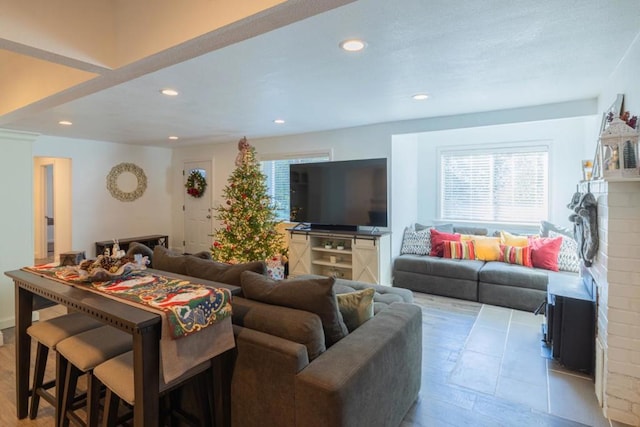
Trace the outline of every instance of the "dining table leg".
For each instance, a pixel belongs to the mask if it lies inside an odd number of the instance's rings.
[[[28,291],[15,284],[15,341],[16,385],[16,400],[17,418],[22,419],[26,418],[28,414],[29,388],[29,379],[31,359],[31,338],[26,332],[32,322],[33,294]]]
[[[136,332],[133,336],[134,368],[134,427],[157,427],[160,420],[159,415],[159,380],[160,366],[159,366],[160,354],[159,345],[161,324],[160,323]]]

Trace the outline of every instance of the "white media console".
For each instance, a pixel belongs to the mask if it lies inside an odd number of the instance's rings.
[[[289,246],[289,278],[307,274],[315,274],[335,277],[370,283],[387,285],[391,285],[391,266],[390,233],[382,233],[289,229],[291,235]]]

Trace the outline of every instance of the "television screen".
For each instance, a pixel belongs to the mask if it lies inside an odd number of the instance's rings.
[[[291,221],[296,222],[309,223],[317,228],[330,228],[334,226],[364,226],[387,227],[387,159],[373,159],[297,164],[290,165],[290,203]]]

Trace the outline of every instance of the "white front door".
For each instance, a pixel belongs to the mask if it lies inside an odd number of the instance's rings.
[[[183,192],[184,196],[184,219],[185,253],[193,253],[210,250],[212,242],[212,210],[211,205],[212,201],[211,192],[212,184],[211,161],[184,162],[184,181],[185,185],[191,172],[197,169],[205,178],[207,186],[202,197],[194,197],[188,194],[185,187]]]

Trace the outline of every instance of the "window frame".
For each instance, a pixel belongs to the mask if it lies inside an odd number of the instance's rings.
[[[436,148],[436,215],[437,219],[435,221],[439,223],[473,224],[495,226],[493,227],[506,226],[520,226],[526,228],[538,226],[540,220],[548,220],[551,212],[550,202],[552,199],[552,158],[551,141],[547,140],[522,140],[520,141],[513,141],[496,143],[482,144],[482,146],[466,144],[441,146]],[[481,154],[517,153],[536,152],[543,151],[547,153],[547,170],[546,209],[546,213],[545,217],[532,222],[522,221],[517,222],[478,220],[467,220],[447,218],[442,218],[442,193],[443,189],[442,174],[442,155],[446,153],[467,153],[471,152]]]

